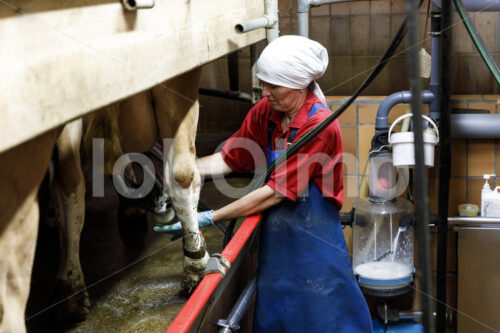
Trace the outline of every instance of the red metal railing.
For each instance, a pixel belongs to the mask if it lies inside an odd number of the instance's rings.
[[[213,273],[205,276],[195,290],[169,327],[165,333],[183,333],[188,331],[200,313],[214,291],[223,277],[218,273]],[[234,261],[262,218],[261,214],[247,217],[221,254],[225,258],[231,263]]]

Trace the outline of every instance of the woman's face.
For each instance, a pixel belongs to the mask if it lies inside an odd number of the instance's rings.
[[[303,93],[301,90],[289,88],[272,84],[262,81],[263,88],[262,93],[262,97],[267,97],[273,108],[278,111],[285,112],[294,111],[298,110],[302,106],[303,100]]]

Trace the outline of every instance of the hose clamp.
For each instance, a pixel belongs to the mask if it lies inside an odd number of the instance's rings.
[[[220,254],[216,253],[211,255],[206,266],[204,273],[205,275],[213,273],[220,273],[223,278],[231,266],[229,262],[229,261]]]

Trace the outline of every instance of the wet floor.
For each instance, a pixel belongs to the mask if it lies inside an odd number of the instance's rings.
[[[53,318],[57,308],[51,294],[57,269],[58,255],[58,238],[56,229],[45,224],[41,225],[33,274],[30,298],[26,313],[28,332],[164,332],[187,299],[181,292],[180,283],[182,275],[182,240],[171,242],[169,234],[158,234],[151,230],[155,222],[149,217],[140,217],[127,224],[118,220],[118,197],[108,183],[105,198],[87,198],[86,221],[82,232],[80,256],[91,301],[90,314],[86,320],[75,325],[64,325],[56,324]],[[224,196],[217,191],[212,183],[206,183],[202,189],[201,200],[208,208],[215,209],[233,200]],[[210,227],[203,230],[210,253],[222,251],[223,234],[217,227]],[[245,180],[230,180],[235,184],[241,184]],[[90,183],[87,192],[91,192]]]

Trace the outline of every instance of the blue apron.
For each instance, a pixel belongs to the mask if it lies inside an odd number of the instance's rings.
[[[267,210],[261,228],[258,275],[257,296],[254,321],[254,332],[372,332],[372,323],[367,305],[353,274],[352,268],[335,204],[322,196],[318,187],[311,180],[309,188],[309,195],[302,201],[294,202],[286,199],[279,204]],[[272,131],[269,136],[267,151],[267,164],[272,163],[283,151],[272,151],[271,145]],[[309,118],[319,109],[327,107],[317,103],[309,112]]]

